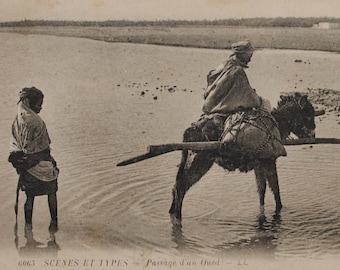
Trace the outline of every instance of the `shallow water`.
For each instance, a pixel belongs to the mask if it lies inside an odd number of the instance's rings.
[[[52,152],[61,170],[58,193],[60,229],[55,238],[61,250],[51,249],[62,257],[73,252],[88,252],[118,250],[151,250],[155,253],[172,256],[204,254],[224,258],[232,257],[236,254],[274,259],[319,259],[336,258],[340,253],[340,189],[339,182],[340,145],[287,146],[288,157],[278,159],[278,169],[282,199],[284,206],[279,216],[274,215],[274,201],[271,191],[267,190],[265,211],[260,211],[253,173],[243,174],[226,172],[215,165],[188,193],[184,202],[182,224],[172,222],[168,214],[171,201],[171,192],[180,159],[180,152],[174,152],[125,167],[114,166],[120,161],[146,152],[146,145],[181,141],[182,131],[199,116],[207,64],[212,68],[225,52],[213,50],[162,47],[127,44],[112,44],[88,40],[69,38],[0,34],[0,56],[6,64],[0,67],[2,105],[1,110],[1,125],[0,166],[3,177],[3,186],[0,192],[1,214],[6,217],[1,219],[1,249],[14,253],[24,253],[35,249],[27,246],[23,225],[23,213],[24,193],[20,194],[20,210],[18,218],[18,251],[14,244],[15,237],[13,229],[15,218],[13,210],[17,175],[7,161],[10,126],[16,112],[17,93],[22,87],[34,85],[45,92],[45,100],[41,114],[47,125],[52,139]],[[39,252],[47,248],[49,219],[46,197],[38,197],[35,203],[33,222],[34,240],[41,242]],[[267,59],[277,59],[277,65],[287,65],[279,61],[285,54],[287,62],[296,58],[296,52],[266,50],[258,53],[258,66]],[[340,62],[339,55],[315,52],[300,52],[298,56],[308,58],[311,62],[328,60],[330,66]],[[290,78],[286,73],[279,89],[269,92],[272,100],[282,91],[301,82],[293,71]],[[258,75],[258,71],[249,71],[256,85],[262,89],[266,87],[273,89],[274,82],[269,79],[266,84]],[[300,68],[300,73],[306,85],[314,83],[315,77],[303,77],[306,71]],[[337,83],[331,74],[329,79],[325,78],[325,87],[334,88]],[[333,130],[321,133],[334,138]],[[270,78],[277,76],[282,72],[277,71]]]

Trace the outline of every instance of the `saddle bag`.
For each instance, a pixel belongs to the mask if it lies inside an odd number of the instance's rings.
[[[220,139],[225,146],[226,150],[242,156],[246,156],[251,159],[254,158],[276,158],[280,156],[286,156],[286,151],[281,142],[281,136],[276,121],[270,113],[260,108],[255,108],[250,110],[237,112],[228,116],[224,124],[224,130]]]

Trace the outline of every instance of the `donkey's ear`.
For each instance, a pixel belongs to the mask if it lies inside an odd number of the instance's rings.
[[[303,108],[308,104],[308,96],[306,95],[304,95],[299,99],[298,103],[302,109]]]
[[[302,96],[303,95],[299,92],[295,92],[294,94],[295,98],[301,98]]]

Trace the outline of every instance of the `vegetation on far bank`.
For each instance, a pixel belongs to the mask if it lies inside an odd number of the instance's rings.
[[[114,27],[149,26],[165,26],[169,27],[184,26],[201,26],[205,25],[212,26],[236,26],[259,27],[310,27],[320,22],[327,22],[340,23],[340,18],[326,17],[307,17],[303,18],[295,17],[282,17],[270,18],[259,17],[255,18],[230,19],[208,20],[168,20],[146,21],[115,20],[97,21],[61,21],[39,20],[29,20],[5,22],[0,23],[0,27],[19,27],[50,26],[70,26],[103,27]]]
[[[85,38],[109,42],[117,42],[189,47],[201,48],[224,49],[229,49],[234,42],[247,39],[251,40],[256,48],[312,50],[336,52],[340,52],[340,29],[321,29],[310,27],[268,27],[270,19],[259,18],[258,21],[267,22],[267,26],[261,26],[257,22],[256,27],[251,27],[243,25],[246,21],[255,23],[256,19],[247,19],[237,20],[238,26],[223,24],[219,21],[206,22],[202,21],[197,22],[177,21],[145,22],[144,26],[142,22],[120,21],[96,22],[68,22],[40,21],[25,21],[24,25],[16,24],[12,22],[11,26],[1,23],[0,32],[12,32],[24,34],[35,34]],[[312,24],[326,20],[326,18],[310,18]],[[288,20],[293,22],[295,18],[282,18],[283,21]],[[309,18],[299,19],[300,22],[307,22]],[[278,22],[280,18],[271,19]],[[326,21],[331,22],[330,17]],[[336,21],[340,21],[340,19],[334,19]]]

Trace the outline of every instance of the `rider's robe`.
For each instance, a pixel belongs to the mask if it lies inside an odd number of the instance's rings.
[[[247,66],[243,64],[236,58],[230,58],[227,62],[220,67],[210,72],[208,76],[208,85],[204,95],[205,100],[202,109],[205,114],[213,114],[217,113],[222,114],[227,114],[256,107],[260,107],[262,103],[262,99],[257,95],[255,91],[250,85],[244,69]]]

